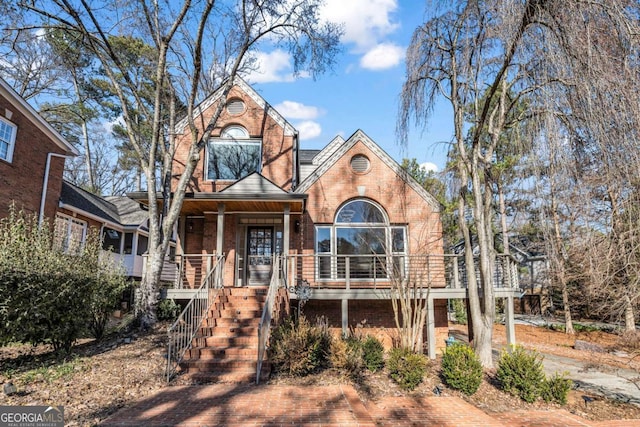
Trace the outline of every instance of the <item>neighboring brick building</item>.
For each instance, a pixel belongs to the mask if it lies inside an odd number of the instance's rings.
[[[54,217],[61,191],[65,157],[79,155],[78,151],[69,143],[48,123],[19,95],[5,82],[5,81],[0,78],[0,217],[7,216],[10,204],[14,202],[17,208],[36,214],[41,219]]]
[[[140,208],[138,203],[125,197],[111,197],[103,198],[87,192],[63,180],[64,163],[66,157],[79,155],[77,149],[70,144],[4,81],[0,78],[0,218],[8,215],[10,205],[14,203],[16,208],[38,216],[40,221],[49,220],[56,230],[56,238],[61,247],[68,251],[78,247],[84,242],[88,229],[94,226],[104,237],[104,247],[112,252],[117,261],[122,261],[130,278],[139,279],[142,273],[142,254],[146,252],[148,214]]]
[[[190,254],[224,255],[224,287],[256,287],[268,285],[273,271],[272,254],[286,254],[287,284],[295,306],[295,290],[310,286],[310,298],[304,305],[304,312],[310,317],[325,315],[332,326],[346,330],[359,324],[377,328],[378,334],[390,341],[396,330],[389,289],[402,280],[418,281],[426,300],[427,288],[445,288],[445,273],[440,208],[436,200],[360,129],[347,139],[337,137],[323,150],[300,149],[297,131],[244,81],[237,79],[210,140],[200,157],[183,205],[179,226],[177,253]],[[443,345],[448,332],[446,298],[429,300],[430,354]],[[174,177],[181,174],[191,136],[185,121],[180,126],[179,149],[174,162]],[[195,122],[204,128],[221,99],[221,93],[214,93],[199,106]],[[187,273],[190,287],[198,287],[200,276]],[[189,294],[183,290],[175,290],[169,294],[177,299]],[[144,202],[145,194],[131,195]]]

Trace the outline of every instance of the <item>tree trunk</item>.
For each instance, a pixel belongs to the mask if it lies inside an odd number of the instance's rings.
[[[136,305],[136,310],[139,315],[140,327],[143,329],[147,329],[153,326],[157,321],[156,309],[160,299],[160,292],[159,285],[164,259],[163,252],[159,250],[154,251],[150,251],[146,261],[145,269],[139,289],[139,299]]]
[[[562,295],[565,324],[565,333],[573,335],[575,332],[573,326],[570,305],[567,280],[565,270],[565,258],[562,243],[562,238],[560,232],[560,222],[557,210],[557,204],[555,196],[555,190],[553,184],[551,186],[551,208],[553,220],[554,232],[553,238],[555,247],[554,255],[556,267],[556,278],[560,281]]]
[[[625,317],[625,332],[635,332],[636,330],[635,318],[633,306],[630,299],[627,294],[624,299],[625,305],[625,311],[624,309]]]

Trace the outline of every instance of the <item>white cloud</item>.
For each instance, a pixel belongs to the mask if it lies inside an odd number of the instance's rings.
[[[306,140],[313,139],[320,136],[322,130],[320,125],[316,122],[312,121],[304,121],[295,125],[296,129],[298,129],[300,138],[302,140]]]
[[[251,83],[286,82],[290,82],[295,80],[293,73],[293,68],[290,54],[280,49],[277,49],[271,52],[257,52],[253,53],[255,61],[256,70],[250,72],[246,78]]]
[[[435,164],[431,162],[427,162],[420,164],[421,168],[428,172],[438,172],[438,166]]]
[[[354,43],[359,51],[364,51],[379,43],[379,41],[399,28],[399,22],[393,22],[390,17],[398,8],[397,0],[327,0],[321,12],[322,19],[332,22],[343,24],[345,32],[342,41],[346,43]]]
[[[370,50],[361,58],[360,63],[361,67],[371,70],[381,70],[391,68],[397,66],[405,56],[405,49],[397,45],[390,43],[383,43],[376,46]]]
[[[317,107],[304,105],[304,104],[293,101],[284,101],[274,107],[274,108],[285,117],[288,119],[293,119],[308,120],[317,118],[321,114],[321,110]]]

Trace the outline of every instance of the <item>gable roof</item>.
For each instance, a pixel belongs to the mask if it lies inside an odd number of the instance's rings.
[[[148,217],[148,212],[141,209],[139,203],[127,197],[121,196],[113,196],[102,198],[68,182],[63,180],[59,204],[62,207],[113,226],[137,226],[143,223]]]
[[[406,170],[405,170],[359,128],[353,135],[346,140],[339,136],[333,139],[330,144],[317,155],[313,158],[313,163],[319,165],[298,187],[294,192],[304,193],[308,191],[310,187],[359,141],[361,142],[386,165],[392,170],[417,193],[437,212],[441,211],[441,206],[437,199],[414,180]]]
[[[279,113],[243,79],[237,75],[233,80],[233,85],[239,88],[245,93],[277,123],[283,128],[285,136],[294,136],[297,132],[294,127]],[[223,83],[219,88],[206,98],[194,108],[195,115],[194,120],[201,115],[209,108],[222,98],[224,85]],[[177,123],[176,130],[179,133],[184,133],[188,125],[187,116]]]
[[[314,149],[300,149],[299,152],[299,159],[301,164],[312,164],[314,159],[322,150]]]
[[[41,116],[36,111],[27,101],[23,98],[4,80],[0,77],[0,95],[8,99],[13,106],[17,109],[51,140],[62,149],[64,150],[66,155],[72,156],[76,156],[80,154],[78,150],[72,145]]]
[[[254,172],[249,175],[237,181],[220,191],[219,193],[232,194],[289,194],[271,181],[259,173],[258,172]]]

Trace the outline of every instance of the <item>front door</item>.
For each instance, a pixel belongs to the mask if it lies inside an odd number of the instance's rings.
[[[246,259],[248,276],[248,285],[255,286],[268,285],[271,277],[272,267],[272,256],[274,249],[274,226],[253,226],[247,228],[247,255]]]

